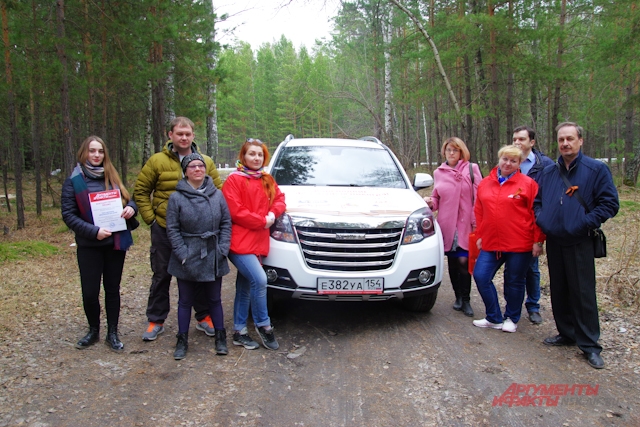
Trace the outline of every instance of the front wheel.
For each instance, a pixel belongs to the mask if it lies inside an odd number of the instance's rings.
[[[406,297],[402,299],[402,304],[404,308],[410,311],[417,312],[428,312],[432,309],[435,304],[437,297],[437,291],[431,293],[420,295],[412,297]]]
[[[281,305],[281,296],[276,294],[276,292],[269,288],[267,288],[267,310],[270,317],[277,317],[282,314]]]

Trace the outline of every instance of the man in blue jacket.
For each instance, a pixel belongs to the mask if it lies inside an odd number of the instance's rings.
[[[538,179],[544,167],[555,164],[551,159],[535,148],[535,131],[531,128],[527,126],[519,126],[513,130],[513,144],[519,147],[522,151],[525,158],[520,165],[521,172],[538,182]],[[526,292],[527,296],[525,304],[530,321],[535,324],[541,324],[542,320],[539,301],[540,297],[540,282],[539,257],[533,257],[526,276]]]
[[[617,214],[619,207],[618,194],[609,169],[603,162],[585,156],[581,151],[583,143],[583,129],[575,123],[565,122],[556,127],[558,147],[560,154],[557,164],[546,167],[539,177],[539,191],[534,203],[537,223],[547,236],[547,251],[552,307],[558,335],[544,339],[545,344],[553,346],[577,345],[584,352],[590,366],[600,370],[605,364],[600,354],[602,348],[598,343],[600,332],[596,294],[594,251],[590,232]],[[579,193],[589,209],[588,214],[576,196]],[[566,177],[571,185],[569,189],[561,175]]]

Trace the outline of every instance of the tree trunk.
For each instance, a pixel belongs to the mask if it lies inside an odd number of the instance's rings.
[[[165,129],[164,89],[162,81],[159,80],[154,83],[152,91],[153,96],[152,98],[153,106],[152,104],[153,114],[153,143],[155,152],[160,152],[162,149],[166,140],[165,133]]]
[[[473,153],[475,152],[475,144],[472,140],[472,136],[473,120],[471,112],[472,108],[472,89],[471,70],[469,58],[466,53],[464,57],[465,91],[466,122],[465,137],[465,141],[470,151]]]
[[[491,76],[491,110],[490,119],[492,127],[492,131],[490,143],[490,149],[489,162],[497,162],[497,155],[500,145],[500,138],[499,134],[500,128],[499,120],[500,116],[499,105],[498,64],[497,66],[497,50],[495,22],[495,6],[488,0],[488,10],[491,24],[490,35],[490,51],[491,51],[489,68]]]
[[[99,136],[105,140],[108,138],[107,131],[108,103],[108,80],[103,74],[102,79],[102,114],[101,116]],[[101,42],[102,52],[107,52],[107,31],[106,26],[104,26],[101,35]],[[107,60],[108,55],[104,54],[102,56],[102,69],[104,75],[108,67]],[[106,19],[106,15],[104,11],[106,10],[105,0],[102,0],[102,5],[101,10],[103,11],[102,15],[103,19]]]
[[[2,30],[5,53],[5,68],[7,87],[7,105],[10,127],[10,142],[13,148],[14,160],[14,172],[16,199],[17,229],[23,229],[25,225],[24,204],[22,185],[22,151],[20,145],[20,141],[17,124],[17,115],[13,83],[13,72],[10,53],[11,46],[9,40],[9,32],[6,3],[2,2],[1,6],[2,20]],[[9,206],[9,201],[7,196],[7,206]]]
[[[430,147],[429,140],[428,129],[427,124],[425,106],[423,102],[421,105],[422,112],[423,128],[423,129],[425,140],[425,162],[428,168],[429,167],[431,166],[431,159],[429,145]]]
[[[507,87],[505,115],[506,115],[506,137],[505,141],[511,141],[512,139],[513,129],[515,128],[514,123],[513,105],[514,101],[514,75],[512,71],[509,71],[507,78]]]
[[[152,129],[153,143],[155,152],[160,152],[166,142],[165,131],[166,120],[165,119],[165,98],[164,85],[165,79],[161,78],[157,78],[152,83]],[[151,51],[151,62],[156,70],[163,61],[162,45],[158,42],[154,42]]]
[[[35,93],[34,86],[37,86],[37,79],[33,79],[30,86],[30,99],[31,133],[34,168],[34,176],[36,187],[36,213],[39,218],[42,214],[42,180],[41,143],[42,139],[41,126],[41,108],[38,94]]]
[[[488,99],[487,98],[487,85],[481,51],[479,48],[476,53],[475,62],[477,75],[478,75],[480,97],[483,105],[486,111],[491,111]],[[488,165],[492,165],[496,160],[494,155],[498,153],[493,153],[493,146],[492,142],[494,133],[493,128],[493,122],[490,116],[488,114],[485,118],[485,140],[486,148],[485,157]]]
[[[58,58],[61,65],[61,79],[62,81],[60,90],[61,94],[60,100],[61,102],[62,132],[64,168],[64,177],[69,176],[75,164],[70,111],[69,92],[67,62],[66,49],[64,44],[65,38],[65,7],[64,0],[56,0],[57,15],[57,41],[56,45]]]
[[[386,139],[385,143],[391,147],[395,147],[395,136],[393,122],[392,89],[391,76],[391,59],[390,48],[392,36],[392,30],[391,25],[387,20],[383,24],[384,61],[384,118]]]
[[[34,50],[31,57],[32,63],[31,67],[30,102],[31,124],[31,132],[34,167],[34,176],[36,187],[36,213],[39,218],[42,214],[42,163],[41,159],[42,145],[42,109],[40,101],[40,95],[35,88],[40,88],[41,82],[38,61],[38,54],[35,49],[39,46],[38,31],[33,31]],[[32,0],[32,6],[33,28],[36,28],[38,21],[36,0]]]
[[[219,136],[218,132],[217,115],[217,83],[209,83],[207,96],[208,102],[207,129],[207,140],[206,149],[207,155],[213,159],[217,164],[218,158]]]
[[[555,129],[559,123],[561,88],[561,77],[556,77],[553,101],[553,107],[551,127],[553,132],[553,139],[556,140],[557,134]],[[557,72],[561,73],[563,62],[563,50],[564,29],[566,18],[566,0],[562,0],[561,4],[560,25],[560,35],[558,38],[557,61],[556,62]]]
[[[391,0],[389,1],[405,13],[411,20],[417,28],[420,33],[426,38],[432,49],[439,72],[444,82],[450,99],[456,110],[461,125],[464,129],[465,125],[462,118],[459,104],[455,95],[441,61],[439,52],[435,43],[431,37],[416,16],[397,0]]]
[[[85,27],[82,33],[82,41],[87,75],[88,97],[87,111],[88,115],[88,124],[89,128],[88,133],[92,135],[96,133],[96,126],[94,113],[95,105],[95,89],[94,82],[93,61],[91,49],[91,44],[89,28],[93,25],[90,19],[89,9],[87,0],[82,0],[84,20]]]
[[[170,64],[166,79],[165,86],[165,106],[164,115],[165,123],[168,123],[175,118],[175,111],[174,107],[175,103],[175,56],[171,49],[168,49],[167,62]],[[171,44],[169,48],[173,47]]]
[[[218,151],[219,141],[217,117],[217,77],[213,77],[217,65],[217,61],[215,23],[215,17],[212,2],[207,2],[209,10],[209,17],[212,23],[211,31],[209,36],[207,56],[209,60],[207,66],[209,71],[210,79],[207,85],[207,108],[208,110],[206,124],[206,154],[210,157],[217,163],[218,157]],[[295,117],[294,119],[294,130],[295,128]]]
[[[146,118],[145,127],[146,129],[144,137],[142,159],[142,166],[144,166],[151,155],[152,136],[153,132],[152,125],[153,120],[152,115],[153,109],[152,94],[151,83],[149,80],[147,83],[147,97],[148,101],[147,103]]]
[[[640,144],[636,150],[634,150],[634,118],[633,85],[633,77],[631,77],[630,82],[626,89],[626,99],[627,108],[625,116],[625,134],[624,132],[625,148],[624,177],[623,184],[630,186],[635,187],[640,169]]]

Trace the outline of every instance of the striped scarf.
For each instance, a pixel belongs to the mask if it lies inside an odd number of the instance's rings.
[[[237,159],[236,164],[237,170],[231,173],[230,175],[235,174],[243,175],[243,176],[254,179],[261,179],[264,174],[266,174],[263,167],[257,170],[253,170],[245,166]]]
[[[78,206],[82,219],[89,223],[93,224],[93,220],[89,198],[89,192],[84,178],[84,174],[81,165],[77,164],[70,177],[74,188],[76,202]],[[112,233],[114,241],[114,249],[119,250],[126,251],[133,243],[131,232],[128,230],[121,231]]]

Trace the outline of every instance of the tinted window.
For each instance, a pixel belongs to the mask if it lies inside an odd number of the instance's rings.
[[[310,147],[286,147],[282,149],[270,171],[279,185],[357,186],[395,188],[408,188],[401,173],[393,159],[386,150],[353,147],[314,146]]]

